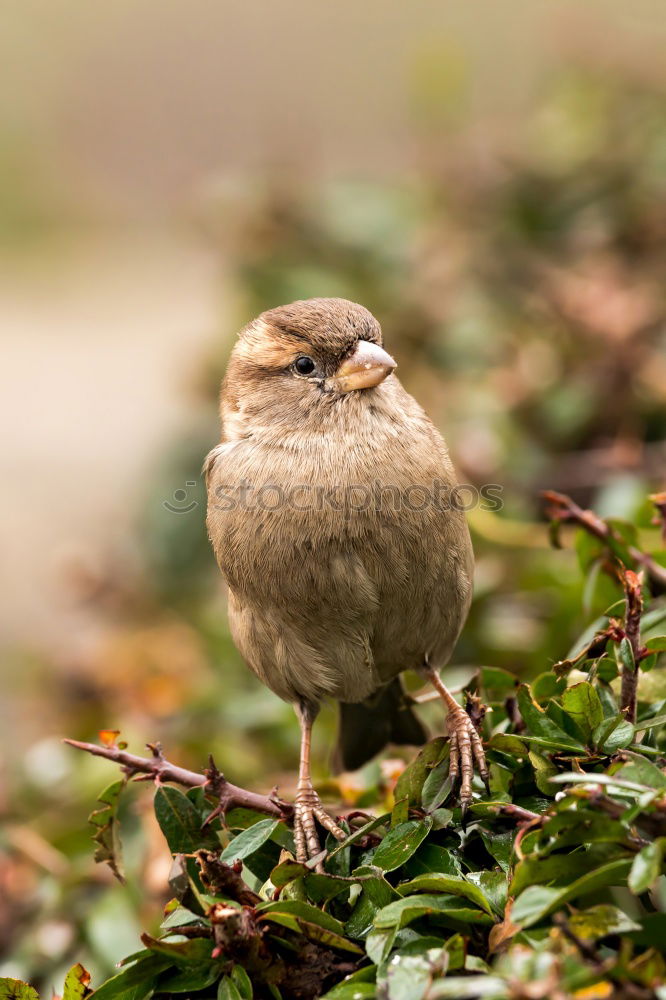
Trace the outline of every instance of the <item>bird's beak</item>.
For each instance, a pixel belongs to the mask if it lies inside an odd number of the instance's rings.
[[[344,393],[354,390],[369,388],[379,385],[396,367],[396,361],[382,348],[374,343],[360,340],[352,355],[345,359],[329,381],[337,391]]]

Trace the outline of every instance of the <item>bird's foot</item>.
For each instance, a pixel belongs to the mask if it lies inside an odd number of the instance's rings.
[[[294,805],[294,815],[293,822],[297,861],[304,863],[320,855],[322,851],[316,829],[315,821],[319,822],[323,828],[329,832],[338,840],[344,840],[347,836],[344,830],[338,826],[323,808],[316,792],[311,786],[298,788]],[[323,872],[323,862],[321,859],[316,866],[317,871]]]
[[[449,774],[454,788],[460,781],[459,803],[461,808],[463,830],[465,827],[466,815],[472,802],[472,783],[475,761],[480,777],[490,795],[488,769],[481,739],[471,718],[464,709],[457,705],[450,708],[447,721],[450,743],[450,755]]]

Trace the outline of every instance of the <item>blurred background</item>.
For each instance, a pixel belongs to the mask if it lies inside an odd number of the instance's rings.
[[[298,749],[293,713],[246,672],[228,636],[222,585],[205,537],[201,462],[219,436],[216,391],[236,330],[261,310],[296,298],[335,294],[361,301],[379,317],[402,379],[446,434],[463,483],[501,485],[502,511],[470,511],[477,561],[476,602],[454,659],[461,668],[487,663],[534,677],[562,656],[585,624],[615,598],[607,581],[583,590],[573,553],[549,550],[537,491],[554,487],[607,515],[637,518],[648,545],[659,547],[645,495],[664,484],[666,464],[666,18],[661,0],[617,0],[387,4],[379,2],[241,4],[226,0],[121,0],[105,5],[72,0],[25,0],[5,7],[0,38],[0,323],[3,339],[0,399],[6,484],[0,496],[2,664],[0,718],[0,973],[57,988],[71,962],[82,960],[98,982],[156,921],[170,860],[150,818],[150,790],[138,785],[123,814],[127,889],[94,863],[86,817],[99,791],[116,776],[112,766],[62,747],[62,736],[94,740],[99,729],[119,729],[137,753],[148,740],[161,740],[172,759],[199,770],[209,750],[233,780],[289,793]],[[391,767],[390,761],[328,786],[332,796],[358,803]],[[335,713],[328,709],[316,730],[318,777],[323,783]]]

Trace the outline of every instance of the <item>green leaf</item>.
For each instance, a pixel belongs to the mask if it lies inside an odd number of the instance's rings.
[[[174,928],[198,923],[207,925],[208,921],[201,915],[193,912],[187,908],[180,905],[178,905],[170,911],[160,925],[160,929],[165,930],[169,930]]]
[[[331,915],[311,904],[300,900],[281,900],[261,904],[256,907],[256,912],[264,916],[278,913],[291,915],[310,922],[339,935],[344,935],[344,926],[341,922]]]
[[[623,886],[631,867],[631,860],[619,859],[608,863],[580,877],[570,884],[560,889],[551,887],[531,885],[518,896],[513,905],[511,917],[512,922],[523,928],[530,927],[563,906],[567,902],[607,886]]]
[[[513,843],[517,832],[511,830],[507,831],[490,833],[482,828],[480,831],[483,842],[486,849],[490,855],[497,863],[505,873],[510,872],[513,849]]]
[[[204,989],[216,982],[220,974],[220,967],[218,962],[211,964],[205,964],[195,967],[182,967],[171,973],[164,974],[160,977],[158,989],[160,993],[187,993]]]
[[[631,920],[628,915],[616,907],[609,904],[599,904],[588,909],[575,912],[568,917],[568,925],[577,937],[586,940],[596,940],[611,934],[623,934],[640,929],[640,925]]]
[[[200,814],[193,803],[177,788],[165,785],[159,787],[154,797],[154,809],[157,820],[172,853],[192,853],[203,847],[219,848],[219,840],[212,832],[202,830]]]
[[[448,741],[441,736],[427,743],[419,753],[415,759],[403,772],[398,779],[394,792],[394,797],[398,816],[406,815],[405,808],[421,805],[421,797],[426,777],[434,767],[440,763],[448,750]]]
[[[581,682],[566,689],[562,695],[562,705],[565,711],[576,723],[585,735],[586,739],[590,738],[593,731],[603,720],[603,710],[598,694],[592,685],[587,682]]]
[[[553,887],[530,885],[518,897],[513,906],[511,913],[512,923],[524,928],[529,927],[558,908],[561,890]]]
[[[399,897],[395,889],[383,878],[378,874],[364,883],[351,915],[345,925],[345,931],[348,936],[355,938],[363,938],[372,928],[377,911]]]
[[[479,887],[491,905],[493,911],[501,918],[504,914],[508,893],[508,880],[507,875],[504,871],[492,870],[480,870],[473,872],[468,872],[465,877]]]
[[[522,683],[518,689],[517,700],[521,715],[531,733],[538,739],[547,741],[547,745],[555,749],[563,749],[584,752],[584,746],[557,726],[533,699],[528,685]],[[526,740],[525,735],[521,733],[520,740]]]
[[[217,1000],[243,1000],[240,992],[237,986],[229,975],[225,975],[220,980],[217,992]]]
[[[263,919],[278,924],[303,935],[309,939],[333,948],[362,955],[362,949],[344,936],[344,928],[341,923],[310,904],[300,900],[281,900],[277,903],[258,908]]]
[[[593,846],[586,850],[576,850],[572,852],[551,854],[546,856],[533,854],[521,859],[515,868],[509,890],[511,896],[517,896],[530,886],[542,884],[569,885],[572,881],[604,863],[617,857],[619,853],[626,854],[625,850],[617,844]],[[584,843],[588,828],[582,824],[579,828],[580,843]]]
[[[377,995],[376,984],[369,982],[349,982],[345,979],[343,982],[333,987],[330,991],[323,995],[323,1000],[369,1000]]]
[[[610,755],[630,745],[634,738],[634,726],[623,717],[620,713],[602,721],[593,731],[592,740],[595,746],[601,751]]]
[[[596,660],[596,677],[608,686],[619,674],[618,668],[616,660],[605,655]],[[614,710],[618,709],[611,691],[608,687],[602,687],[597,691],[603,704],[607,703],[612,704]]]
[[[422,891],[431,892],[441,892],[448,893],[466,898],[491,915],[493,914],[492,906],[479,886],[467,881],[463,876],[456,876],[437,873],[418,875],[410,881],[397,886],[398,893],[403,896]]]
[[[666,843],[666,837],[659,837],[653,842],[641,849],[634,859],[629,876],[628,883],[630,889],[634,894],[638,895],[652,888],[662,873]]]
[[[625,636],[615,648],[617,662],[622,669],[632,673],[635,671],[635,661],[632,647],[628,639]]]
[[[166,937],[157,939],[144,932],[141,936],[142,943],[153,952],[169,957],[175,965],[180,965],[210,963],[213,946],[212,940],[207,938],[194,938],[181,940],[179,935],[176,940]]]
[[[423,820],[413,820],[402,823],[390,830],[374,852],[371,863],[385,872],[390,872],[400,867],[413,855],[430,831],[432,824],[430,816]]]
[[[609,619],[607,614],[594,620],[578,638],[568,652],[565,658],[568,661],[576,661],[579,657],[585,651],[597,634],[607,628]],[[623,606],[624,601],[620,602]]]
[[[627,760],[621,767],[613,771],[613,776],[641,785],[650,789],[666,790],[666,776],[661,769],[641,755],[627,750],[623,755]]]
[[[432,821],[432,830],[437,831],[445,829],[451,825],[453,820],[453,810],[442,807],[438,807],[429,814]]]
[[[529,759],[534,769],[535,777],[535,782],[539,790],[544,794],[551,797],[555,796],[557,789],[550,782],[550,777],[558,773],[557,767],[546,757],[530,749],[529,754]]]
[[[447,971],[460,969],[465,966],[466,954],[466,942],[461,934],[456,933],[446,940],[444,946],[448,959]]]
[[[463,898],[449,894],[439,894],[435,895],[418,895],[406,897],[388,904],[375,915],[375,928],[386,929],[394,926],[399,929],[421,917],[439,915],[452,918],[461,923],[492,924],[494,919],[484,911],[468,906]]]
[[[485,974],[466,977],[459,976],[443,978],[433,982],[428,991],[428,1000],[474,1000],[474,998],[488,998],[488,1000],[503,1000],[514,993],[501,977]]]
[[[449,955],[444,951],[443,942],[438,941],[434,947],[424,947],[421,941],[414,941],[397,950],[393,955],[387,969],[386,980],[387,996],[388,1000],[421,1000],[426,995],[435,971],[442,973],[447,969]]]
[[[659,728],[666,725],[666,713],[646,720],[642,720],[636,723],[634,727],[635,731],[639,732],[655,728]]]
[[[277,890],[297,879],[309,874],[313,870],[301,861],[295,861],[291,860],[283,861],[272,870],[271,875],[271,881]]]
[[[640,663],[640,667],[643,674],[654,669],[659,660],[660,654],[656,652],[650,652],[647,656],[642,659]]]
[[[413,877],[420,874],[429,874],[433,872],[455,875],[461,875],[461,865],[456,855],[446,848],[426,840],[421,845],[413,856],[406,862],[405,869],[406,874]]]
[[[81,1000],[91,992],[89,986],[91,978],[90,973],[85,969],[81,963],[77,963],[70,969],[66,975],[63,989],[62,1000]]]
[[[498,750],[517,759],[524,758],[527,756],[527,746],[519,737],[512,734],[498,733],[494,733],[491,737],[487,744],[488,748]]]
[[[388,958],[397,936],[398,931],[395,925],[388,928],[379,929],[375,928],[368,933],[365,942],[366,953],[371,962],[380,967],[385,963]]]
[[[604,814],[583,808],[570,808],[566,800],[561,805],[564,811],[558,813],[547,821],[542,832],[534,831],[523,838],[522,848],[526,855],[531,853],[535,843],[539,845],[539,853],[542,857],[553,851],[558,851],[569,846],[622,843],[626,836],[626,826]],[[558,782],[559,776],[554,776],[553,781]]]
[[[553,671],[547,671],[537,676],[532,683],[531,687],[533,696],[540,703],[560,695],[566,688],[566,677],[557,677]]]
[[[237,964],[234,967],[231,973],[231,977],[241,997],[241,1000],[253,1000],[253,989],[251,981],[247,973],[243,967]]]
[[[430,771],[423,784],[421,802],[422,807],[426,812],[431,813],[441,806],[448,796],[451,789],[451,782],[449,776],[450,762],[448,758],[438,764]]]
[[[98,797],[98,802],[102,803],[102,807],[96,809],[89,815],[88,820],[96,829],[92,839],[97,845],[93,856],[96,862],[103,862],[107,864],[115,876],[123,884],[125,880],[123,872],[121,844],[119,835],[118,808],[120,797],[127,783],[127,778],[116,780],[106,787]]]
[[[39,995],[33,987],[26,983],[18,979],[5,977],[0,977],[0,1000],[39,1000]]]
[[[490,697],[495,696],[502,700],[514,691],[517,685],[517,680],[516,676],[500,668],[488,666],[483,666],[480,672],[480,680],[482,689],[485,695]]]
[[[154,954],[149,954],[141,958],[101,985],[92,995],[96,1000],[147,1000],[155,991],[159,973],[173,965],[172,960],[164,955]]]
[[[225,863],[232,864],[237,860],[243,860],[249,857],[261,848],[266,842],[270,840],[279,825],[279,821],[266,818],[256,823],[236,836],[232,840],[222,852],[219,860]]]
[[[326,903],[344,893],[348,893],[355,880],[350,877],[337,876],[313,872],[304,877],[304,885],[309,899],[319,904]]]
[[[270,881],[277,888],[282,888],[298,879],[302,879],[309,898],[315,902],[326,902],[349,890],[356,880],[350,877],[339,876],[326,873],[315,873],[307,865],[291,860],[287,860],[275,867],[271,872]]]

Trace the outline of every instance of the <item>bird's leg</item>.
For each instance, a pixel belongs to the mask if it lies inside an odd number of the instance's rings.
[[[311,737],[313,723],[317,713],[317,707],[304,703],[294,705],[301,729],[301,738],[299,775],[294,810],[294,835],[297,860],[304,863],[322,853],[315,825],[315,819],[338,840],[344,840],[347,835],[324,810],[312,783],[310,767]],[[316,869],[323,872],[323,865],[320,861]]]
[[[447,707],[447,724],[450,742],[450,755],[449,774],[454,785],[461,780],[459,799],[462,813],[463,829],[465,824],[465,817],[472,800],[472,782],[475,761],[482,780],[489,792],[489,778],[487,765],[481,739],[471,719],[465,710],[458,704],[442,681],[437,670],[426,664],[425,671],[426,675]]]

